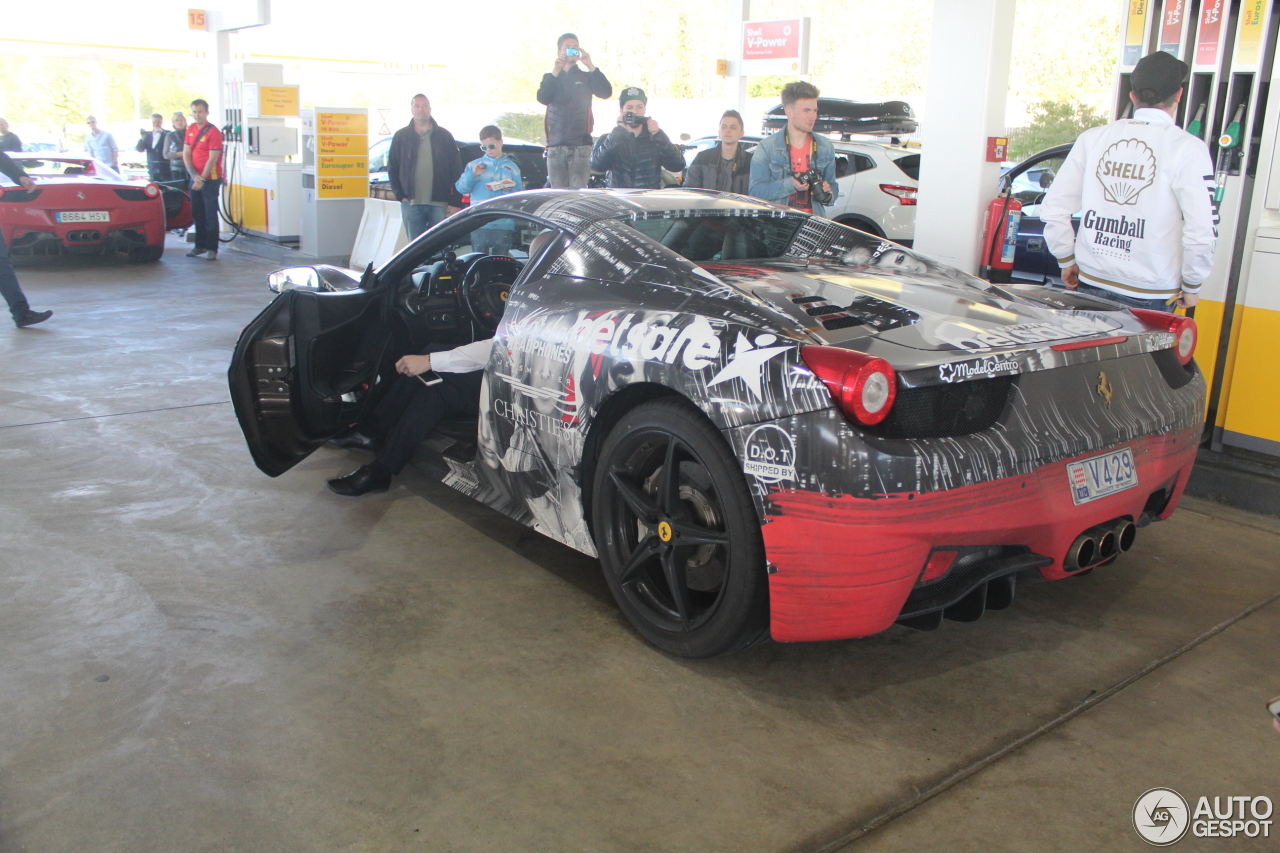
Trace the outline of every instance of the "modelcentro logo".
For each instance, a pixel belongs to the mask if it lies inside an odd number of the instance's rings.
[[[1269,837],[1273,807],[1272,801],[1267,796],[1220,796],[1199,798],[1193,811],[1179,793],[1169,788],[1153,788],[1142,794],[1135,803],[1132,816],[1133,826],[1142,839],[1155,846],[1169,846],[1180,840],[1190,829],[1193,836],[1200,838]]]

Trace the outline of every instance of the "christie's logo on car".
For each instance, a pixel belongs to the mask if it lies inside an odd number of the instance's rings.
[[[977,378],[991,378],[1003,374],[1015,374],[1020,372],[1020,364],[1015,361],[1002,360],[996,357],[988,357],[971,361],[939,365],[939,378],[946,383],[959,382]]]

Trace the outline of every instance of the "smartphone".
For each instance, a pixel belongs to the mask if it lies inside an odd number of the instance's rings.
[[[579,48],[573,47],[569,47],[565,49],[565,54],[567,58],[580,58],[581,52]]]
[[[420,374],[415,374],[417,378],[427,386],[437,385],[443,383],[443,378],[432,369]]]

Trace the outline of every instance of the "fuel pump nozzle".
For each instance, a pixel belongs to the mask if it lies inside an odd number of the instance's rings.
[[[1206,103],[1201,103],[1195,113],[1194,118],[1188,125],[1186,129],[1188,133],[1199,138],[1203,138],[1203,118],[1206,107]]]
[[[1225,184],[1229,171],[1229,166],[1231,158],[1230,151],[1239,144],[1241,131],[1240,124],[1246,106],[1242,103],[1237,108],[1232,120],[1218,140],[1219,148],[1215,166],[1215,184],[1214,201],[1220,203],[1225,194]]]

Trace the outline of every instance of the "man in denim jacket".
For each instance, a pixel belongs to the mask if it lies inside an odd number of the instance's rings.
[[[823,176],[823,191],[831,194],[831,202],[838,196],[839,188],[836,183],[834,146],[827,138],[812,132],[818,113],[819,90],[809,82],[795,81],[784,87],[781,97],[787,119],[786,127],[765,138],[752,153],[750,187],[749,194],[765,201],[786,205],[821,216],[825,214],[825,207],[810,191],[809,186],[793,177],[814,166]]]

